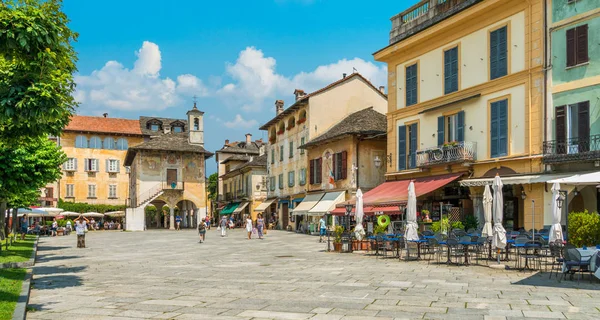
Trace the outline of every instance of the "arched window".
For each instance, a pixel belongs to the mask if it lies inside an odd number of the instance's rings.
[[[103,148],[106,149],[111,150],[115,149],[115,140],[111,137],[107,137],[104,139],[104,143]]]
[[[279,125],[279,127],[277,133],[278,135],[283,134],[285,130],[285,126],[284,122],[281,122]]]
[[[75,145],[76,148],[88,148],[88,142],[87,137],[82,135],[78,135],[76,138]]]
[[[128,143],[127,139],[123,138],[119,138],[116,142],[117,148],[117,150],[127,150],[128,148]]]
[[[197,131],[199,130],[199,120],[200,119],[196,118],[194,120],[194,130]]]
[[[101,149],[102,147],[102,141],[100,137],[96,136],[92,136],[89,141],[89,148],[96,149]]]
[[[290,130],[294,128],[296,123],[295,120],[296,119],[292,116],[288,121],[287,130]]]
[[[302,110],[300,113],[300,114],[297,124],[300,124],[306,122],[306,110]]]

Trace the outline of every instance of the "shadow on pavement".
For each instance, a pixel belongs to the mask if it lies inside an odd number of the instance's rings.
[[[530,276],[519,281],[512,283],[518,285],[522,285],[542,287],[567,288],[570,289],[596,290],[600,290],[598,279],[588,274],[584,274],[579,284],[576,278],[580,276],[576,274],[574,279],[570,281],[570,276],[567,275],[564,280],[560,281],[553,275],[552,279],[549,279],[549,273],[535,273]],[[592,277],[592,281],[590,283],[590,277]]]
[[[88,267],[82,266],[74,267],[52,266],[36,266],[32,268],[35,276],[48,275],[56,274],[75,273],[83,271]]]
[[[71,248],[70,246],[38,246],[38,252],[52,251],[57,250],[61,250]]]
[[[79,256],[66,256],[50,254],[42,255],[38,254],[36,257],[36,263],[39,262],[46,262],[64,260],[79,258],[81,257]]]

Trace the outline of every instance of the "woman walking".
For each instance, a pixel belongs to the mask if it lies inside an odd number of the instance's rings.
[[[248,233],[248,240],[251,240],[251,238],[253,227],[253,222],[250,216],[247,216],[246,221],[246,225],[245,225],[247,233]]]
[[[226,236],[226,232],[228,224],[228,221],[227,216],[223,216],[221,219],[220,224],[221,233],[221,237],[225,237]]]
[[[77,238],[77,247],[80,248],[85,248],[85,233],[87,229],[87,222],[90,222],[86,218],[81,215],[76,219],[75,223],[75,227]]]
[[[265,227],[265,223],[262,214],[259,214],[257,219],[256,226],[258,234],[259,239],[263,239],[263,231]]]
[[[198,226],[200,241],[198,242],[203,243],[205,240],[205,236],[207,227],[206,222],[202,219],[199,225]]]

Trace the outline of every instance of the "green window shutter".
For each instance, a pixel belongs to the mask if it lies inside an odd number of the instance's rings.
[[[398,166],[397,164],[398,170],[406,170],[406,127],[404,126],[399,126],[398,129]]]
[[[464,111],[460,111],[457,115],[457,138],[458,142],[463,142],[464,140],[464,118],[465,116]]]
[[[442,146],[444,144],[445,140],[445,130],[444,132],[445,126],[445,118],[444,116],[440,116],[439,118],[438,116],[438,121],[437,138],[438,146]]]

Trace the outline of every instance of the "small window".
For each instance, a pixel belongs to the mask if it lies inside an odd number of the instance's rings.
[[[117,185],[109,185],[109,198],[117,198]]]
[[[107,160],[107,171],[110,173],[117,173],[120,171],[119,168],[119,160],[118,160],[111,159]]]
[[[104,139],[104,141],[103,148],[106,149],[111,150],[115,149],[116,145],[114,138],[108,137]]]
[[[78,135],[76,138],[75,145],[76,148],[88,148],[88,142],[87,137],[82,135]]]
[[[589,61],[588,48],[588,26],[587,24],[570,29],[566,31],[566,43],[567,51],[566,55],[567,59],[567,67],[571,67],[586,63]]]
[[[289,144],[289,158],[293,158],[294,154],[294,150],[293,141],[290,141]]]
[[[279,161],[282,162],[284,158],[284,147],[282,144],[280,147],[280,157]]]
[[[305,142],[305,137],[301,137],[300,145],[303,146],[304,146]],[[305,151],[302,147],[300,150],[300,154],[304,154],[305,152]]]
[[[303,186],[306,184],[306,168],[301,168],[299,172],[299,183],[302,187]]]
[[[88,198],[96,198],[96,185],[91,184],[89,185],[88,186]]]
[[[194,129],[195,131],[199,131],[199,120],[200,119],[196,118],[194,120]]]
[[[69,198],[73,198],[74,196],[74,184],[66,184],[66,197]]]
[[[284,188],[283,181],[283,174],[279,174],[278,179],[278,185],[279,189],[283,189]]]
[[[100,137],[94,136],[90,138],[89,143],[89,148],[96,149],[101,149],[102,147],[102,141]]]
[[[276,187],[275,177],[271,177],[269,178],[269,182],[270,190],[273,191],[274,191]]]
[[[64,164],[64,170],[67,171],[76,171],[77,169],[77,159],[75,158],[68,158],[66,162]]]
[[[275,149],[274,147],[271,151],[271,164],[274,164],[275,162]]]
[[[175,133],[179,133],[183,132],[183,128],[180,126],[174,126],[173,128],[172,126],[172,131]]]
[[[151,130],[154,131],[159,131],[160,129],[160,125],[156,124],[151,124],[150,127]]]
[[[117,150],[127,150],[128,148],[128,143],[127,139],[123,138],[119,138],[116,143],[117,145]]]

